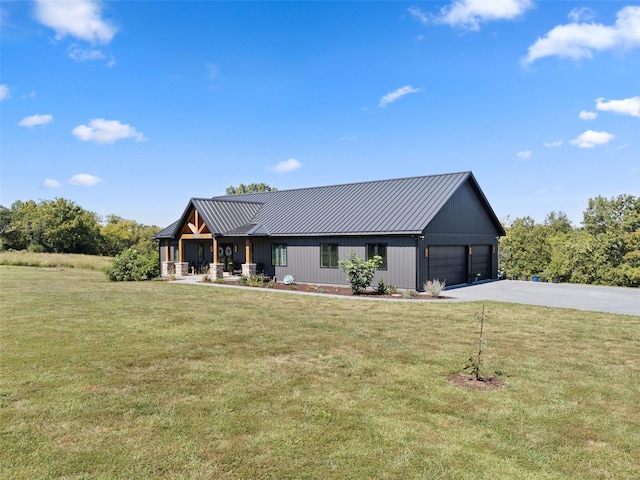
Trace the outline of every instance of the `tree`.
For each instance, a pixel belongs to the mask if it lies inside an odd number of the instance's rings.
[[[358,295],[365,289],[370,286],[376,271],[383,264],[383,257],[376,255],[366,261],[357,256],[355,250],[350,250],[348,260],[342,260],[338,262],[339,267],[345,272],[350,283],[353,294]]]
[[[588,200],[588,205],[587,209],[583,214],[583,226],[586,231],[593,235],[615,231],[628,232],[636,231],[640,226],[640,197],[636,198],[631,195],[620,195],[610,199],[600,196]]]
[[[236,187],[230,185],[226,190],[226,195],[231,195],[262,192],[277,191],[277,188],[271,187],[264,183],[252,183],[248,185],[244,185],[242,183]]]
[[[41,243],[46,252],[61,253],[95,254],[99,253],[100,245],[102,240],[97,215],[84,209],[73,202],[62,198],[49,201],[41,201],[38,205],[38,215],[44,227],[43,237]]]
[[[128,248],[133,248],[141,253],[145,253],[157,250],[157,243],[152,237],[161,229],[156,226],[148,226],[140,224],[132,220],[125,219],[116,215],[107,215],[106,222],[101,229],[101,234],[103,238],[103,246],[102,253],[110,256],[114,256]]]
[[[533,218],[527,216],[514,220],[512,225],[506,229],[507,235],[501,239],[501,249],[503,249],[503,268],[507,276],[537,275],[543,272],[551,260],[551,248],[544,225],[536,224]]]

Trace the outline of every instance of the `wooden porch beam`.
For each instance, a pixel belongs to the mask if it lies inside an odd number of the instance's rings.
[[[219,263],[218,246],[218,241],[217,237],[214,236],[213,239],[213,262],[214,264],[218,264]]]

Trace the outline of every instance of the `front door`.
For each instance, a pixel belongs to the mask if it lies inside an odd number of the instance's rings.
[[[220,244],[218,253],[219,257],[219,262],[224,265],[224,270],[228,272],[233,272],[233,252],[234,248],[233,244],[229,243]]]

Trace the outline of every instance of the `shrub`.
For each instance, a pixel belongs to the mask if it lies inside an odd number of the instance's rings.
[[[385,284],[384,280],[381,278],[378,283],[377,290],[377,294],[380,295],[385,295],[389,293],[389,286]]]
[[[442,291],[446,285],[445,281],[440,282],[437,278],[431,281],[427,281],[424,285],[424,289],[427,294],[433,297],[439,297]]]
[[[160,274],[159,267],[159,261],[157,252],[150,252],[146,254],[141,254],[135,249],[130,248],[125,250],[115,257],[110,266],[105,267],[103,270],[109,280],[114,281],[136,281],[147,280],[156,277]]]
[[[357,256],[354,250],[351,250],[349,254],[349,260],[339,261],[338,264],[342,270],[346,273],[351,287],[352,293],[356,295],[360,294],[362,290],[367,288],[371,283],[376,270],[383,264],[383,258],[377,255],[366,261]]]
[[[416,296],[417,294],[417,292],[416,291],[412,289],[408,289],[403,292],[402,297],[405,299],[410,299]]]

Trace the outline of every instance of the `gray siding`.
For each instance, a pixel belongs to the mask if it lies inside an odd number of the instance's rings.
[[[264,265],[265,274],[276,277],[280,280],[287,274],[293,275],[296,280],[302,283],[310,283],[348,285],[345,273],[340,268],[324,268],[320,266],[320,245],[324,243],[333,243],[338,244],[338,260],[348,260],[350,250],[354,250],[359,257],[366,258],[366,245],[370,243],[383,243],[387,245],[387,269],[378,271],[371,285],[375,285],[382,277],[387,284],[395,285],[400,288],[416,288],[415,249],[417,239],[410,237],[388,237],[380,236],[360,237],[329,236],[325,237],[278,237],[253,239],[254,262]],[[287,243],[287,267],[275,267],[271,265],[271,247],[273,243]]]

